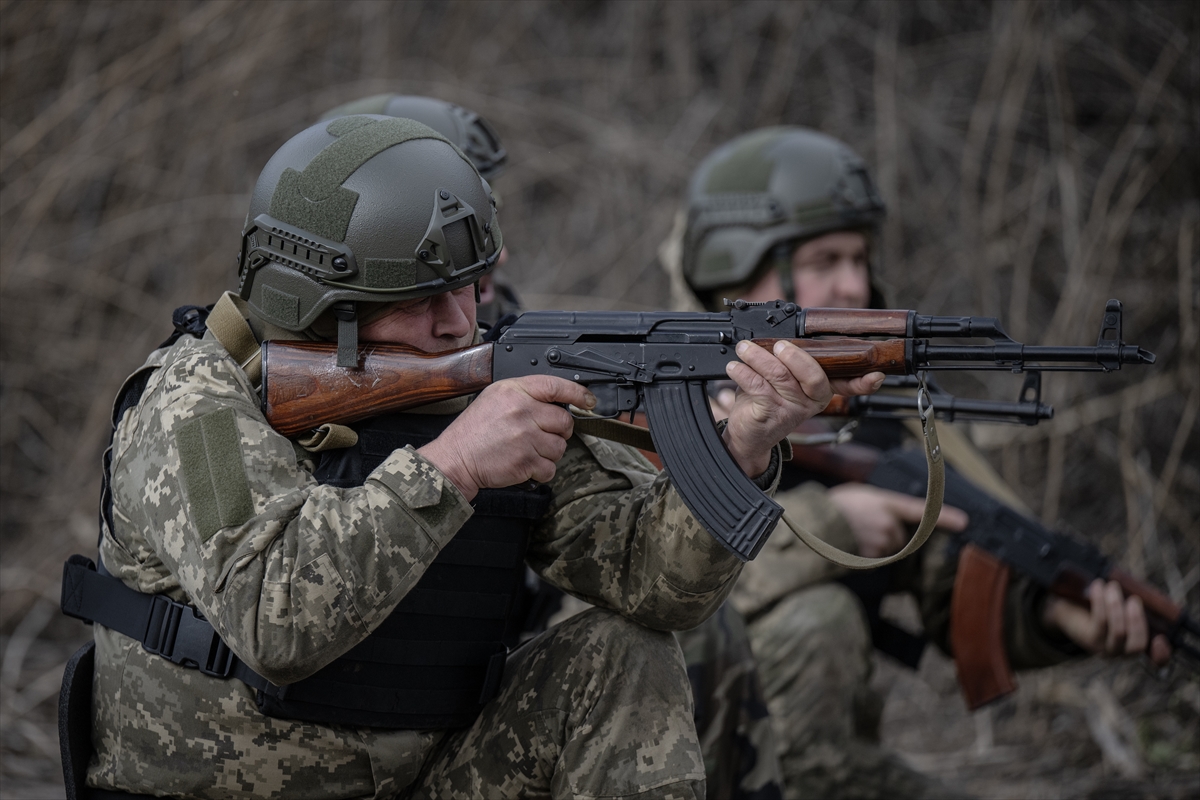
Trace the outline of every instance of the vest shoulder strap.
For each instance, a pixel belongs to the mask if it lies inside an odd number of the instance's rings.
[[[245,302],[231,292],[225,292],[214,306],[207,318],[207,326],[221,344],[247,375],[253,385],[258,386],[261,382],[261,347],[244,315]]]

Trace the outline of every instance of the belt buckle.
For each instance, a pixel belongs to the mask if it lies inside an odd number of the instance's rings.
[[[146,651],[164,658],[181,666],[198,669],[202,674],[222,678],[228,677],[232,669],[234,656],[207,620],[193,607],[174,601],[164,595],[157,595],[153,598],[143,646]]]

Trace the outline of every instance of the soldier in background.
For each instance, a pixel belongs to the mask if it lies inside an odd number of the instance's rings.
[[[944,507],[936,536],[915,556],[883,569],[850,575],[813,553],[781,525],[744,571],[729,602],[744,616],[778,738],[787,797],[942,798],[963,796],[909,767],[878,744],[882,701],[870,688],[872,630],[879,630],[878,603],[884,593],[909,591],[918,599],[926,637],[948,652],[949,612],[960,540],[950,534],[968,524],[960,510]],[[677,309],[722,310],[724,298],[760,301],[783,299],[806,307],[885,308],[874,256],[885,210],[862,159],[842,143],[807,128],[781,127],[748,132],[715,150],[696,170],[689,184],[686,213],[660,251]],[[1043,667],[1091,652],[1112,655],[1143,652],[1149,642],[1147,623],[1138,598],[1125,599],[1116,583],[1094,585],[1090,612],[1048,595],[1030,580],[1014,576],[1005,610],[1005,643],[1014,668]],[[901,548],[924,510],[920,499],[861,484],[822,485],[831,481],[786,464],[777,500],[794,518],[809,520],[813,532],[836,547],[868,557],[888,556]],[[1027,511],[1019,498],[951,425],[941,424],[938,431],[946,460],[982,489],[1015,508]],[[885,449],[902,445],[912,434],[900,421],[862,420],[855,438]],[[1157,664],[1169,659],[1169,645],[1158,636],[1150,653]]]

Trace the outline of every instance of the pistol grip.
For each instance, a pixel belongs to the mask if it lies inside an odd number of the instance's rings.
[[[756,486],[742,471],[730,455],[716,431],[703,381],[663,381],[648,385],[644,391],[644,402],[654,445],[675,488],[690,511],[713,536],[742,561],[754,559],[777,523],[784,510]]]
[[[950,623],[950,643],[957,669],[959,683],[969,709],[974,710],[1015,690],[1016,685],[1005,647],[1003,630],[1005,597],[1010,575],[1010,567],[974,544],[968,543],[962,548],[953,590]]]

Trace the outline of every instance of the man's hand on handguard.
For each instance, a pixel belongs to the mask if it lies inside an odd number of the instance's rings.
[[[1165,665],[1171,656],[1171,647],[1165,636],[1156,635],[1151,639],[1142,600],[1135,596],[1126,598],[1119,583],[1112,581],[1106,583],[1098,579],[1091,584],[1088,590],[1090,608],[1083,608],[1056,596],[1051,596],[1047,599],[1042,621],[1049,627],[1058,629],[1087,652],[1109,656],[1133,655],[1146,651],[1152,662],[1159,666]]]
[[[740,362],[730,362],[725,371],[741,388],[733,402],[724,434],[725,444],[742,470],[752,478],[761,475],[768,467],[772,448],[803,422],[822,411],[836,393],[847,395],[871,394],[883,384],[884,374],[877,372],[849,380],[830,380],[817,362],[800,348],[789,342],[777,342],[772,352],[744,340],[736,346]]]
[[[560,403],[587,409],[594,407],[596,399],[585,386],[552,376],[532,375],[499,381],[486,388],[438,438],[418,451],[456,485],[469,501],[483,488],[501,488],[532,480],[547,482],[554,478],[557,462],[563,455],[573,430],[573,417]]]

